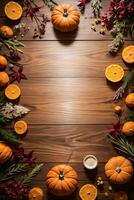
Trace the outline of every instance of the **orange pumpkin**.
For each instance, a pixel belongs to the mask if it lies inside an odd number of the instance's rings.
[[[122,191],[119,191],[115,193],[114,196],[114,200],[128,200],[128,197],[126,192]]]
[[[0,56],[0,70],[5,70],[6,68],[8,63],[6,57],[5,57],[1,55]]]
[[[126,105],[131,108],[133,108],[134,106],[134,93],[129,93],[131,94],[128,94],[125,100]]]
[[[124,184],[128,182],[129,182],[132,177],[133,173],[133,167],[131,161],[130,161],[124,157],[122,156],[116,156],[118,157],[114,157],[109,160],[105,166],[105,173],[107,177],[108,177],[110,181],[116,184]]]
[[[115,106],[114,107],[114,112],[117,114],[121,114],[122,113],[122,109],[121,106],[117,105]]]
[[[123,60],[127,63],[131,64],[134,63],[134,45],[131,45],[123,49],[122,56]]]
[[[46,184],[50,192],[51,192],[55,195],[60,196],[65,196],[69,195],[74,192],[77,186],[78,181],[78,177],[76,172],[71,166],[62,164],[64,165],[59,165],[55,166],[48,172],[46,180]]]
[[[122,132],[125,134],[123,135],[130,136],[134,134],[134,122],[132,121],[127,121],[129,122],[125,122],[122,128]]]
[[[79,195],[82,200],[95,200],[97,197],[97,189],[94,185],[90,184],[85,184],[87,185],[82,186],[79,192]]]
[[[38,187],[33,187],[35,188],[32,188],[29,192],[28,196],[29,200],[43,200],[44,196],[43,190],[42,189]]]
[[[70,4],[60,4],[56,6],[55,7],[52,12],[51,19],[51,20],[53,24],[56,29],[62,32],[68,32],[72,31],[77,28],[78,25],[80,21],[80,14],[78,10],[76,9],[74,5]]]
[[[2,164],[9,160],[11,158],[12,154],[12,149],[8,146],[2,142],[0,142],[0,164]]]
[[[6,85],[9,81],[9,77],[7,73],[5,72],[0,72],[0,86],[2,87]]]
[[[3,26],[0,27],[0,35],[4,38],[9,38],[13,37],[14,33],[12,29],[8,26],[3,25]]]

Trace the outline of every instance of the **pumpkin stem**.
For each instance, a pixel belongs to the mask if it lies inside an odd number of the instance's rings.
[[[64,15],[64,17],[68,17],[68,14],[67,9],[64,9],[63,17]]]
[[[59,177],[60,180],[64,180],[64,176],[63,172],[60,172]]]
[[[122,171],[120,167],[118,167],[114,170],[118,173],[120,173]]]

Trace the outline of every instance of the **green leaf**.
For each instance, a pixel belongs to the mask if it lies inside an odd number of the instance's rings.
[[[29,185],[34,177],[38,174],[43,166],[43,164],[37,164],[23,179],[22,183],[24,186],[25,187],[29,186]]]
[[[4,129],[1,129],[0,127],[0,139],[1,139],[10,143],[21,144],[22,142],[23,141],[19,141],[21,140],[17,138],[17,136],[10,132]]]
[[[100,16],[100,11],[102,8],[101,0],[92,0],[92,1],[91,5],[93,9],[93,13],[95,18],[99,18]]]
[[[20,174],[21,176],[23,172],[24,173],[28,172],[29,168],[30,168],[28,164],[26,163],[16,163],[18,164],[14,164],[8,167],[8,168],[6,167],[4,171],[3,169],[3,174],[0,174],[0,182],[6,181],[14,178]],[[2,172],[2,169],[1,170]]]

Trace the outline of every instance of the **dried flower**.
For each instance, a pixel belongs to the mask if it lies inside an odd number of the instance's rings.
[[[120,135],[121,133],[121,122],[119,119],[117,122],[113,124],[113,127],[108,129],[108,131],[111,136],[116,137]]]
[[[120,48],[124,43],[124,37],[122,33],[118,33],[114,39],[108,47],[109,48],[109,52],[114,54],[118,52]]]
[[[20,117],[25,114],[27,114],[30,110],[20,105],[14,105],[11,103],[7,103],[2,107],[1,112],[2,117],[8,120],[12,120],[12,119]]]
[[[30,0],[26,0],[22,3],[24,3],[24,10],[26,14],[26,16],[29,16],[33,22],[33,19],[36,23],[36,28],[34,30],[34,34],[33,38],[39,37],[41,39],[42,37],[45,33],[46,26],[47,22],[49,22],[50,21],[46,15],[41,13],[40,10],[42,7],[43,6],[38,6],[34,1]]]
[[[13,81],[18,81],[16,82],[20,83],[21,79],[27,80],[27,77],[22,73],[23,71],[23,67],[21,67],[17,70],[16,70],[12,67],[10,67],[10,70],[13,72],[9,74],[10,78],[10,83],[15,82]]]
[[[37,158],[33,157],[33,153],[35,152],[31,151],[30,152],[26,154],[24,151],[24,148],[22,147],[19,148],[16,148],[14,151],[14,156],[16,160],[20,160],[21,162],[24,161],[22,162],[27,163],[31,166],[35,164],[36,164],[36,159]]]
[[[81,12],[83,12],[85,9],[86,0],[78,0],[78,6]]]

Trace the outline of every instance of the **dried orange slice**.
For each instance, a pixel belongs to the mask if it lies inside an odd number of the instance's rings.
[[[97,189],[94,185],[90,184],[85,184],[87,185],[82,186],[79,192],[79,195],[82,200],[95,200],[97,197]]]
[[[44,198],[44,194],[42,189],[38,187],[33,187],[35,188],[32,188],[29,192],[28,196],[29,200],[43,200]]]
[[[5,91],[5,95],[8,99],[13,100],[17,99],[21,94],[21,90],[20,90],[19,86],[18,86],[15,84],[10,84],[6,87]]]
[[[21,135],[25,133],[26,133],[26,132],[28,128],[27,123],[24,121],[20,120],[16,122],[14,126],[14,129],[17,134]]]
[[[120,65],[116,64],[112,64],[108,66],[105,71],[105,75],[108,80],[112,82],[119,82],[121,79],[122,81],[122,79],[124,75],[124,70]]]
[[[122,52],[122,57],[125,62],[130,64],[134,63],[134,45],[131,45],[125,48],[124,49]]]
[[[5,6],[4,11],[5,9],[5,13],[8,18],[12,20],[17,20],[21,18],[23,11],[23,10],[20,4],[16,2],[12,1],[8,2]]]

